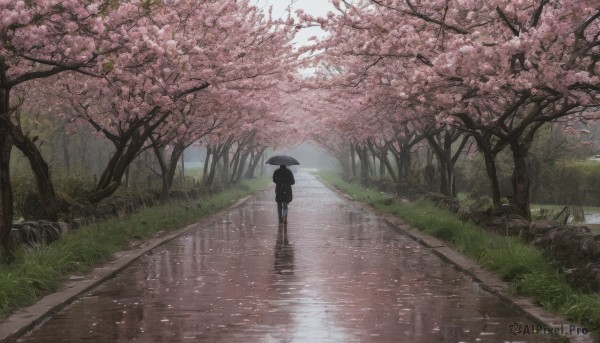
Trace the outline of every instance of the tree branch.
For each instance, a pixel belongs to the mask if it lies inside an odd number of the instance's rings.
[[[501,7],[496,7],[496,10],[500,17],[508,26],[514,35],[518,37],[520,34],[518,30],[516,29],[503,12],[500,8]]]
[[[532,17],[531,20],[531,27],[536,27],[543,11],[544,6],[550,1],[548,0],[542,0],[536,11]]]

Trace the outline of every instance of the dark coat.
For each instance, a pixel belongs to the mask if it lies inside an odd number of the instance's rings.
[[[294,177],[290,169],[279,167],[273,174],[273,181],[276,185],[276,202],[290,203],[293,197],[291,184],[292,185],[296,184],[295,183]]]

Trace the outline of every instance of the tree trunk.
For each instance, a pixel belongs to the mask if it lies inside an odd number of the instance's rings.
[[[502,204],[500,200],[501,196],[500,191],[500,186],[498,182],[498,169],[496,166],[496,153],[492,151],[488,143],[486,138],[482,136],[473,136],[479,150],[483,155],[483,158],[485,162],[485,170],[487,174],[490,185],[490,190],[492,197],[492,203],[494,206],[494,208],[499,208]]]
[[[446,132],[443,138],[443,145],[439,151],[438,159],[440,163],[440,173],[441,177],[440,184],[440,193],[447,196],[454,196],[453,186],[452,188],[453,183],[454,175],[452,159],[452,144],[454,140],[452,139],[450,134]]]
[[[386,169],[386,165],[384,160],[387,159],[387,144],[381,147],[378,146],[369,141],[368,144],[369,149],[373,157],[373,165],[376,166],[376,157],[379,161],[379,178],[382,179],[384,178]],[[376,170],[375,166],[373,170]]]
[[[218,148],[213,152],[212,160],[210,164],[209,174],[208,175],[206,181],[206,185],[208,185],[209,186],[213,184],[215,175],[216,173],[216,168],[218,161],[219,163],[220,156]]]
[[[398,179],[395,171],[394,170],[392,165],[386,155],[386,157],[382,159],[383,165],[384,163],[385,168],[387,168],[388,172],[394,183],[398,183]]]
[[[206,181],[206,185],[212,185],[217,171],[217,165],[224,156],[225,152],[227,154],[229,153],[229,149],[231,145],[231,140],[226,143],[220,144],[214,149],[212,161],[208,177]],[[224,176],[225,179],[221,181],[226,182],[226,177],[228,176]]]
[[[250,179],[255,177],[255,172],[258,165],[263,159],[264,155],[264,151],[266,150],[266,147],[261,147],[257,152],[254,157],[254,158],[249,166],[248,171],[247,175],[246,173],[246,178]]]
[[[119,135],[109,135],[109,139],[112,141],[116,148],[115,152],[111,157],[108,164],[105,168],[94,190],[86,195],[89,201],[96,203],[105,198],[113,194],[119,187],[126,169],[141,151],[146,141],[151,138],[154,130],[162,123],[166,120],[171,112],[160,112],[158,107],[154,107],[151,111],[147,113],[146,117],[137,121],[130,122],[130,128]],[[96,123],[90,121],[98,130],[103,131]],[[150,125],[149,119],[155,119]]]
[[[158,146],[153,139],[153,146],[152,148],[155,154],[155,156],[159,164],[161,171],[160,175],[162,183],[160,195],[160,203],[163,204],[167,203],[169,200],[169,191],[170,187],[168,179],[168,168],[165,161],[164,154],[164,149]]]
[[[222,155],[221,156],[223,160],[223,170],[222,174],[224,179],[221,181],[226,184],[229,180],[228,181],[228,176],[230,172],[230,146],[227,146],[225,150],[222,151]]]
[[[261,164],[260,171],[260,176],[264,176],[266,172],[265,159],[265,155],[263,150],[263,153],[261,157],[261,159],[260,166]]]
[[[183,143],[178,142],[174,146],[170,157],[168,163],[165,159],[164,152],[164,148],[161,148],[159,143],[155,139],[151,137],[153,145],[152,147],[160,167],[161,171],[160,175],[162,180],[162,184],[160,202],[164,204],[170,200],[169,192],[172,187],[179,162],[186,147]]]
[[[394,174],[393,178],[395,181],[395,183],[399,183],[402,179],[401,170],[401,161],[399,153],[395,149],[391,149],[392,154],[394,158],[394,159],[396,167],[395,171],[391,165],[391,161],[390,163],[390,167],[387,168],[390,169],[390,174]]]
[[[240,161],[241,157],[241,153],[242,147],[240,143],[238,143],[238,145],[231,162],[232,167],[230,172],[227,173],[228,177],[227,181],[235,182],[234,181],[236,176]]]
[[[210,158],[212,154],[212,149],[210,145],[205,149],[207,149],[203,170],[202,183],[205,184],[207,180],[207,176],[209,171],[209,166]]]
[[[244,176],[245,179],[250,179],[252,176],[253,172],[252,167],[255,163],[255,159],[258,159],[258,153],[253,149],[252,148],[250,155],[250,159],[248,163],[248,167]]]
[[[489,157],[484,154],[485,163],[486,165],[486,169],[490,183],[492,199],[493,204],[494,208],[499,208],[501,205],[501,197],[497,173],[497,169],[494,157]]]
[[[346,179],[351,176],[352,170],[351,172],[350,159],[350,150],[348,149],[344,149],[340,151],[337,151],[334,155],[340,165],[342,169],[342,176],[345,180]]]
[[[64,133],[63,134],[62,139],[63,157],[67,174],[68,175],[70,175],[71,171],[71,163],[69,149],[69,144],[70,138],[68,134]]]
[[[245,172],[244,178],[249,179],[249,173],[251,172],[250,168],[254,161],[256,155],[254,149],[251,149],[250,153],[249,155],[250,159],[248,163],[248,167],[246,170],[246,174]]]
[[[159,202],[160,200],[160,204],[166,204],[170,199],[169,192],[170,188],[168,184],[167,175],[163,174],[161,176],[162,185],[161,188],[160,197]]]
[[[351,144],[350,146],[351,160],[352,176],[355,177],[357,176],[356,171],[356,159],[355,148],[354,144]]]
[[[37,188],[39,193],[41,205],[48,220],[54,221],[58,221],[58,214],[60,210],[60,202],[57,197],[55,191],[50,175],[49,167],[38,148],[31,139],[22,132],[21,128],[11,123],[8,118],[13,143],[27,158],[36,179]]]
[[[440,178],[440,185],[439,192],[447,196],[456,196],[455,181],[454,165],[458,159],[468,140],[468,137],[464,137],[461,133],[455,130],[450,130],[446,129],[441,131],[437,131],[427,134],[426,138],[428,142],[439,162]],[[453,154],[452,147],[453,143],[463,136],[461,144]]]
[[[126,169],[125,174],[125,182],[124,186],[127,190],[129,188],[130,180],[130,167],[129,165]]]
[[[89,149],[88,148],[88,141],[87,137],[82,137],[82,135],[77,136],[79,148],[75,150],[80,157],[79,162],[84,171],[91,174],[92,172],[92,167]]]
[[[452,145],[459,137],[446,131],[444,139],[444,156],[446,161],[445,164],[445,172],[448,183],[445,195],[453,197],[456,196],[456,191],[454,187],[455,183],[454,162],[453,160]],[[460,153],[461,148],[457,153]]]
[[[86,195],[87,199],[93,203],[96,203],[113,194],[121,184],[126,169],[135,158],[140,151],[146,139],[146,135],[141,135],[136,132],[128,139],[124,139],[117,145],[116,143],[116,150],[110,159],[101,176],[93,192]]]
[[[368,176],[369,178],[373,177],[373,179],[376,175],[376,172],[374,168],[375,168],[374,164],[373,159],[370,155],[370,153],[368,149],[366,147],[364,153],[366,163],[367,165],[368,172]]]
[[[169,189],[172,187],[176,172],[179,161],[183,159],[184,151],[186,147],[183,143],[176,143],[171,154],[167,170],[167,182]]]
[[[380,161],[380,169],[381,176],[385,176],[386,173],[388,173],[392,179],[394,183],[398,182],[396,173],[394,170],[389,158],[390,151],[395,156],[395,152],[390,147],[390,142],[386,141],[384,145],[379,149],[380,153],[379,157]]]
[[[245,167],[247,159],[249,155],[249,152],[245,152],[242,157],[239,164],[236,176],[234,181],[237,183],[238,182],[241,180]]]
[[[12,145],[9,128],[9,96],[10,90],[8,87],[5,71],[6,70],[4,57],[0,55],[0,259],[5,260],[11,259],[13,255],[13,250],[10,239],[10,233],[12,228],[13,212],[13,196],[10,178],[10,160]]]
[[[377,158],[375,153],[371,152],[371,157],[372,163],[370,163],[371,169],[372,171],[371,176],[372,174],[373,178],[376,178],[377,174],[377,168],[376,170],[377,165],[376,160],[377,162]]]
[[[181,153],[180,159],[181,161],[181,169],[180,173],[182,181],[182,185],[185,181],[185,165],[184,158],[185,160],[184,153],[185,148]]]
[[[12,145],[7,128],[3,123],[7,118],[0,118],[0,245],[0,259],[3,260],[9,259],[12,255],[12,247],[10,244],[10,233],[12,228],[13,212],[13,197],[10,179],[10,168],[9,168]]]
[[[514,165],[513,173],[511,179],[513,187],[514,193],[511,206],[517,213],[528,220],[531,220],[530,203],[530,198],[529,194],[530,188],[530,182],[526,158],[530,147],[530,142],[522,143],[510,144]]]
[[[399,180],[407,177],[409,174],[412,162],[411,159],[410,150],[411,149],[403,146],[400,149],[399,159],[398,164],[398,174],[399,172],[398,178]]]
[[[367,183],[369,176],[369,159],[367,153],[367,148],[365,147],[360,147],[356,146],[356,149],[357,155],[360,161],[361,167],[361,175],[360,173],[361,182],[365,184]]]
[[[440,175],[440,185],[439,192],[444,195],[448,196],[452,196],[451,185],[451,175],[449,175],[449,166],[447,162],[442,159],[439,159]]]

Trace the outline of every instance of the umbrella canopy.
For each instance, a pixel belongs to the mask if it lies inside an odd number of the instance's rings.
[[[300,163],[294,158],[290,156],[282,155],[277,155],[270,157],[266,162],[266,164],[277,165],[288,165],[286,166],[293,165],[299,165]]]

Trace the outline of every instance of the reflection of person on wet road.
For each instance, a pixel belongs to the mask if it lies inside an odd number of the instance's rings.
[[[294,253],[293,246],[289,242],[287,236],[287,226],[280,224],[278,230],[278,234],[275,247],[275,257],[274,268],[276,273],[280,275],[292,275],[294,272]]]
[[[293,173],[285,165],[281,165],[279,169],[275,170],[273,174],[273,181],[276,185],[276,198],[279,220],[280,223],[287,223],[288,208],[288,204],[291,202],[293,197],[292,192],[292,188],[291,186],[295,184]]]

